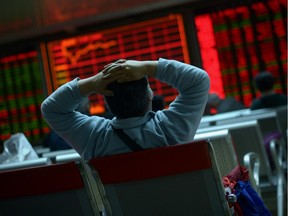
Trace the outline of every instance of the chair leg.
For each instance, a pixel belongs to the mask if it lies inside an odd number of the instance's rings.
[[[286,189],[285,177],[283,172],[282,165],[282,155],[278,153],[280,152],[281,154],[282,150],[281,147],[282,147],[277,140],[271,140],[269,145],[273,161],[275,165],[275,169],[277,174],[277,208],[278,216],[283,216],[284,214],[284,195],[283,193]]]

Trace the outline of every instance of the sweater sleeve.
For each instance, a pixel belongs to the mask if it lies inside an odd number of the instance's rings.
[[[169,144],[176,144],[189,142],[193,140],[203,114],[206,105],[210,84],[210,80],[208,74],[203,70],[197,67],[173,60],[159,59],[159,61],[155,77],[157,79],[172,86],[178,90],[179,94],[171,104],[168,109],[161,112],[157,112],[156,116]]]
[[[44,100],[41,106],[42,115],[51,128],[58,134],[70,145],[80,154],[83,152],[86,147],[87,143],[94,142],[93,138],[89,135],[93,133],[93,132],[97,132],[98,128],[102,128],[108,124],[108,120],[101,117],[95,116],[88,116],[77,111],[75,111],[76,108],[81,102],[85,97],[80,91],[77,82],[77,78],[60,87]]]

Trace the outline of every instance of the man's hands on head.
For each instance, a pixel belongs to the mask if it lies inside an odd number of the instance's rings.
[[[146,61],[126,60],[118,60],[117,62],[107,65],[103,71],[104,76],[103,79],[112,79],[116,78],[117,82],[121,83],[126,82],[128,82],[141,79],[142,78],[147,75],[152,77],[156,74],[155,73],[157,66],[158,61]]]
[[[94,93],[98,93],[107,96],[113,96],[113,92],[107,89],[107,85],[115,81],[120,83],[138,80],[142,78],[147,75],[148,76],[154,77],[157,67],[158,61],[143,61],[127,60],[121,59],[113,63],[106,65],[102,71],[95,75],[89,78],[79,80],[78,85],[82,94],[87,95]]]
[[[103,79],[104,73],[103,75],[103,71],[102,71],[97,74],[91,77],[79,80],[78,83],[79,88],[81,93],[86,96],[89,96],[90,94],[97,93],[107,96],[113,96],[113,92],[111,90],[107,89],[108,84],[113,82],[117,80],[118,77],[115,76],[110,78],[111,79]]]

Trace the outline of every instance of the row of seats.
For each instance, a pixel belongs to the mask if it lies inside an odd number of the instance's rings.
[[[220,130],[225,128],[230,131],[238,158],[240,164],[246,166],[250,171],[250,176],[253,176],[254,185],[260,196],[262,192],[275,191],[277,198],[277,207],[279,216],[283,215],[286,190],[287,161],[287,106],[286,106],[275,109],[265,109],[252,111],[250,110],[241,110],[227,113],[219,114],[212,116],[203,117],[197,133],[205,133],[208,131]]]
[[[231,215],[225,198],[219,170],[211,142],[202,139],[189,144],[164,147],[137,152],[93,159],[89,161],[77,160],[41,166],[10,170],[0,171],[0,215],[31,215],[72,215],[115,215],[120,216],[175,215]]]
[[[59,193],[68,199],[77,198],[69,193],[82,195],[78,198],[85,203],[73,204],[72,210],[68,212],[65,209],[69,202],[65,205],[62,198],[58,197],[61,201],[54,203],[60,211],[52,210],[54,215],[113,215],[138,215],[191,215],[187,212],[196,212],[202,215],[229,215],[228,207],[223,195],[224,191],[221,181],[221,177],[225,176],[238,164],[246,166],[250,172],[250,180],[254,188],[259,194],[267,188],[278,189],[278,216],[283,215],[283,192],[286,186],[283,174],[283,169],[287,171],[285,151],[279,151],[286,147],[285,134],[281,140],[270,139],[269,144],[272,158],[276,164],[276,171],[270,167],[269,158],[263,144],[265,136],[272,130],[287,132],[287,122],[283,121],[287,116],[287,107],[276,110],[266,110],[256,111],[244,110],[211,116],[203,117],[195,138],[194,143],[148,150],[138,153],[130,153],[96,159],[84,162],[74,150],[61,151],[57,152],[38,151],[40,156],[39,163],[35,160],[26,164],[0,166],[0,185],[10,185],[5,189],[14,188],[10,183],[16,184],[20,182],[10,182],[9,178],[29,170],[31,174],[31,180],[25,179],[23,183],[31,182],[31,187],[37,182],[39,187],[35,187],[39,192],[41,187],[46,187],[47,182],[34,176],[41,176],[46,179],[57,179],[74,181],[76,172],[82,183],[74,185],[80,188],[65,189],[61,192],[55,192],[56,188],[36,194],[29,194],[30,188],[20,183],[19,187],[28,189],[24,194],[14,193],[12,189],[9,197],[4,192],[0,198],[0,215],[15,215],[23,215],[23,209],[30,210],[26,215],[32,215],[42,211],[41,215],[45,215],[42,210],[51,205],[54,198],[47,202],[48,206],[39,205],[35,207],[33,199],[41,200]],[[19,203],[20,206],[15,214],[7,214],[8,210],[12,207],[11,203]],[[60,177],[52,172],[57,166],[66,175]],[[75,172],[69,173],[65,171],[68,164],[70,168],[68,171],[73,168]],[[43,166],[52,170],[45,174]],[[85,205],[85,212],[79,212]],[[210,166],[205,166],[209,160]],[[15,191],[22,191],[16,187]],[[215,199],[219,200],[214,205]],[[73,210],[74,206],[78,211]],[[45,211],[49,215],[49,210]]]

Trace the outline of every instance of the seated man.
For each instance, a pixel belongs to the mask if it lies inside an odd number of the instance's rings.
[[[287,96],[283,94],[276,93],[273,88],[274,86],[274,79],[273,75],[269,72],[264,71],[258,74],[254,79],[256,87],[259,91],[260,91],[261,95],[260,97],[253,100],[250,109],[253,110],[265,108],[269,108],[287,105]]]
[[[244,109],[245,109],[245,105],[235,99],[234,97],[227,97],[223,99],[222,99],[215,93],[211,93],[213,94],[209,94],[206,106],[204,115],[210,115],[219,113],[223,113],[233,111]]]
[[[210,83],[209,78],[206,72],[196,67],[173,60],[168,60],[160,58],[158,61],[144,61],[122,60],[106,65],[103,70],[97,74],[85,79],[75,79],[61,86],[44,101],[41,108],[44,117],[53,130],[57,132],[70,145],[86,160],[96,157],[117,154],[131,151],[127,145],[123,142],[115,131],[115,129],[121,129],[133,140],[144,149],[187,143],[192,142],[201,119],[206,104]],[[169,108],[155,113],[152,110],[152,104],[153,93],[149,85],[147,76],[153,77],[163,82],[171,85],[178,90],[179,94],[174,101],[170,104]],[[78,104],[89,95],[94,93],[104,95],[107,104],[115,117],[112,120],[97,116],[88,116],[74,110]]]

